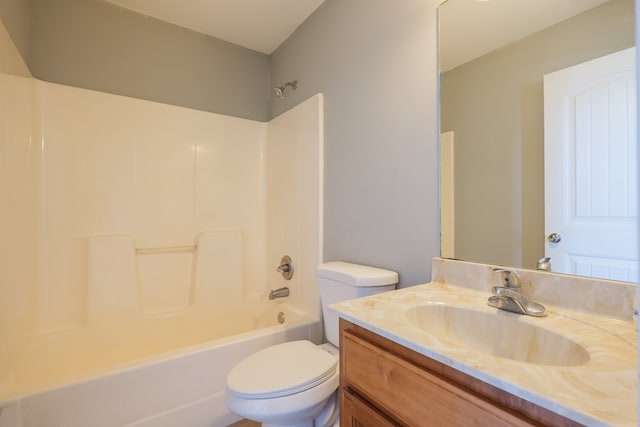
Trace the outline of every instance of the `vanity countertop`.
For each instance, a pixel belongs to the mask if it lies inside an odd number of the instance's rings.
[[[638,403],[637,335],[634,322],[565,308],[545,303],[549,316],[537,318],[503,312],[504,321],[524,322],[562,334],[587,349],[591,358],[585,363],[574,366],[557,366],[524,362],[494,355],[468,346],[454,345],[447,340],[416,327],[407,313],[419,306],[444,304],[484,311],[497,310],[486,305],[489,292],[438,282],[433,282],[335,304],[330,307],[347,320],[424,355],[501,389],[582,424],[592,426],[638,426]],[[444,324],[436,327],[447,329],[450,325]]]

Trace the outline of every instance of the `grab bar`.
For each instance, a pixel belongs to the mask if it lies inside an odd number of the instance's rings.
[[[187,252],[192,252],[197,250],[197,245],[185,245],[183,246],[170,246],[156,247],[136,248],[136,254],[155,254],[164,253]]]

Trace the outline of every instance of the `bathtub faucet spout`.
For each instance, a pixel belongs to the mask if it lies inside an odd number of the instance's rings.
[[[283,287],[275,290],[271,290],[269,294],[269,300],[272,300],[289,296],[290,292],[289,288],[287,287]]]

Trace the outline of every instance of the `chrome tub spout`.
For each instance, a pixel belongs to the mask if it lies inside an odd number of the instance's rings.
[[[283,287],[273,290],[272,289],[269,293],[269,300],[272,300],[289,296],[290,292],[290,291],[288,287]]]

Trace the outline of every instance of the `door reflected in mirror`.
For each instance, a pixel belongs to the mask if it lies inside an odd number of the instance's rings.
[[[539,259],[551,256],[551,271],[636,282],[638,278],[636,232],[623,231],[623,237],[613,237],[621,222],[637,228],[636,165],[637,138],[631,118],[635,118],[635,80],[628,80],[625,87],[606,85],[617,96],[625,92],[627,103],[622,107],[599,103],[597,94],[591,93],[586,104],[564,98],[574,111],[577,104],[583,114],[607,111],[617,120],[600,126],[608,132],[585,137],[575,125],[575,115],[564,134],[553,146],[574,147],[579,160],[563,160],[552,175],[551,165],[545,166],[545,113],[544,76],[634,47],[634,0],[535,0],[480,2],[473,0],[447,0],[440,8],[441,129],[453,143],[453,164],[445,169],[454,171],[443,177],[442,197],[450,199],[454,212],[443,230],[443,255],[470,261],[534,269]],[[545,167],[547,171],[547,188],[579,188],[581,196],[588,192],[590,199],[577,199],[573,192],[566,208],[559,208],[564,222],[597,222],[600,235],[594,252],[588,252],[582,242],[562,256],[556,252],[565,243],[575,241],[575,233],[567,231],[560,242],[550,243],[549,234],[562,232],[545,228],[545,212],[552,203],[545,203]],[[621,248],[629,247],[614,255],[603,253],[605,246]],[[613,131],[614,126],[622,126],[622,131]],[[590,209],[585,217],[585,205]]]

